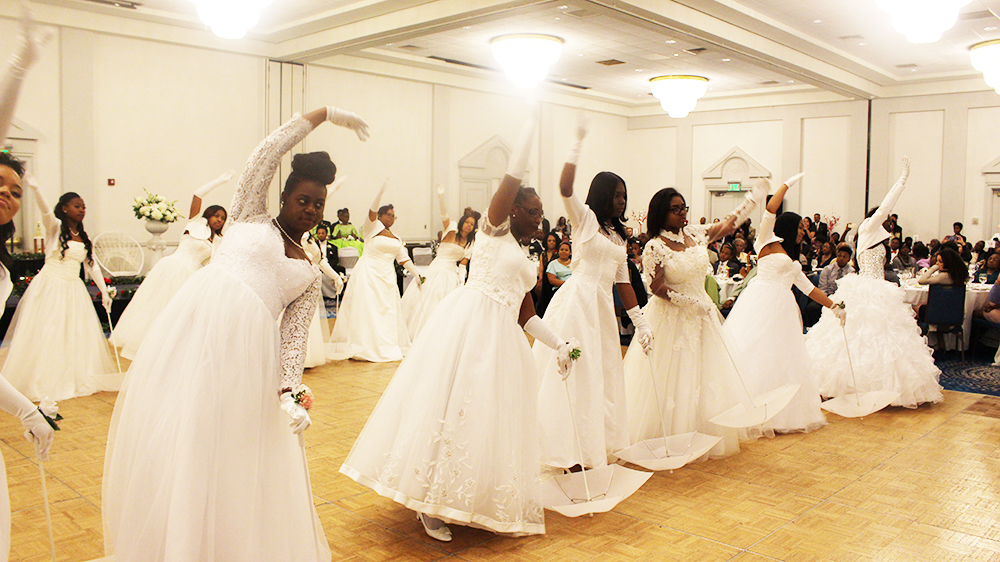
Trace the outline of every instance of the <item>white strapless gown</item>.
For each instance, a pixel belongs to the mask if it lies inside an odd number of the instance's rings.
[[[121,380],[90,295],[80,277],[81,263],[86,260],[86,248],[82,242],[69,241],[64,257],[58,245],[48,253],[44,266],[31,282],[22,297],[9,327],[5,344],[9,344],[2,372],[9,382],[26,397],[36,402],[48,397],[58,401],[91,394],[101,390],[118,390]]]
[[[428,267],[426,273],[426,279],[422,287],[415,283],[411,282],[404,292],[401,302],[401,311],[411,340],[415,339],[417,335],[431,314],[444,297],[459,286],[459,282],[457,270],[457,262],[461,260],[465,253],[465,247],[452,243],[443,243],[438,246],[437,255]]]

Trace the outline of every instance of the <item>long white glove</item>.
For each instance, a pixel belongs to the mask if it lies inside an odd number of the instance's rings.
[[[847,316],[845,307],[843,302],[835,303],[830,309],[834,315],[840,322],[841,326],[845,325]]]
[[[411,260],[407,260],[400,265],[415,277],[414,281],[418,284],[418,289],[422,289],[423,282],[423,278],[420,272],[416,267]]]
[[[25,438],[35,445],[37,455],[43,461],[47,460],[47,455],[54,438],[54,431],[42,415],[38,408],[18,391],[5,379],[0,376],[0,409],[17,417],[26,429]]]
[[[445,190],[443,185],[439,184],[436,187],[436,192],[438,200],[440,213],[442,222],[447,222],[449,219],[447,212],[447,208],[445,198]]]
[[[531,335],[536,339],[557,352],[557,361],[558,371],[564,381],[569,376],[572,363],[570,356],[571,348],[569,343],[556,336],[551,330],[547,323],[536,315],[531,317],[524,325],[524,331]]]
[[[327,200],[329,200],[331,196],[343,186],[346,181],[347,177],[342,176],[338,178],[331,184],[327,188]]]
[[[102,297],[102,304],[106,311],[110,313],[112,304],[112,297],[107,286],[104,281],[103,274],[96,260],[92,262],[90,274],[93,280],[100,292]]]
[[[782,184],[790,188],[795,185],[805,174],[805,172],[801,172],[794,175],[788,179]]]
[[[468,266],[464,264],[458,264],[458,277],[460,285],[464,285],[466,281],[467,275]]]
[[[370,137],[368,124],[355,113],[337,108],[332,106],[327,106],[327,120],[333,124],[354,130],[360,140],[365,142]]]
[[[744,223],[756,207],[762,204],[766,200],[770,187],[768,180],[761,178],[745,196],[745,201],[731,213],[735,217],[734,226],[738,227]]]
[[[280,395],[280,407],[291,419],[290,426],[294,434],[298,434],[306,430],[311,424],[311,419],[306,409],[295,402],[292,392],[286,392]]]
[[[640,344],[645,354],[651,353],[652,349],[652,345],[653,335],[648,323],[645,318],[643,313],[638,305],[626,311],[635,328],[635,336]]]
[[[582,147],[582,143],[587,133],[587,129],[588,121],[585,113],[581,111],[577,115],[577,124],[575,132],[575,139],[571,145],[566,159],[566,163],[575,165],[577,164]]]
[[[370,207],[371,212],[377,213],[380,206],[381,199],[383,195],[387,188],[389,179],[387,177],[378,191],[375,196]]]
[[[525,124],[513,149],[506,174],[516,179],[521,180],[525,173],[530,155],[530,151],[538,120],[537,108],[532,111],[528,120]]]
[[[21,9],[19,48],[10,57],[7,70],[0,82],[0,142],[6,138],[15,110],[23,78],[29,69],[37,60],[45,43],[53,36],[49,31],[39,32],[26,2],[22,0],[20,3]]]
[[[215,179],[201,186],[194,191],[194,195],[202,199],[213,190],[222,185],[229,182],[235,174],[235,172],[231,170],[225,172]]]
[[[335,292],[340,293],[344,285],[344,281],[340,273],[337,272],[330,266],[327,258],[323,257],[319,264],[319,268],[322,273],[334,281]]]

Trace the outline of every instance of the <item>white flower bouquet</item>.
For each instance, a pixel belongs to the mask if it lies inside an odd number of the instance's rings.
[[[136,218],[141,219],[146,219],[166,223],[171,223],[180,219],[181,215],[175,207],[176,201],[170,202],[164,200],[162,196],[151,194],[145,190],[146,196],[145,198],[135,197],[133,207]]]

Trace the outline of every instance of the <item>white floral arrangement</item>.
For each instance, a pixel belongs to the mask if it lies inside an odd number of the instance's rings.
[[[166,223],[171,223],[180,219],[181,215],[175,207],[176,201],[170,202],[166,201],[162,196],[150,193],[145,190],[146,198],[134,197],[133,210],[135,214],[136,218],[156,221]]]

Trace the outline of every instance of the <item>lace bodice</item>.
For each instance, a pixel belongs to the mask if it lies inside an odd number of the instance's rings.
[[[706,239],[703,233],[686,229],[685,233],[694,240],[695,244],[682,251],[674,251],[659,237],[651,239],[643,253],[643,269],[647,284],[651,284],[657,266],[662,267],[665,287],[700,302],[710,304],[711,300],[705,290],[706,273],[710,267]]]
[[[470,269],[465,287],[478,290],[502,305],[510,308],[515,317],[525,294],[534,287],[536,280],[537,265],[530,260],[510,232],[509,219],[498,227],[491,226],[488,219],[484,221],[481,235],[477,235],[474,249],[470,264]]]
[[[282,235],[273,223],[267,207],[267,192],[282,156],[303,139],[313,128],[311,123],[300,117],[296,117],[269,135],[255,150],[248,161],[231,204],[232,224],[213,258],[213,265],[244,282],[261,300],[276,321],[281,316],[281,389],[293,388],[301,382],[308,328],[319,299],[318,269],[304,260],[287,258]]]
[[[885,265],[885,248],[881,244],[877,244],[870,248],[859,251],[857,255],[857,259],[860,270],[859,273],[862,277],[883,280],[885,279],[884,265]]]

